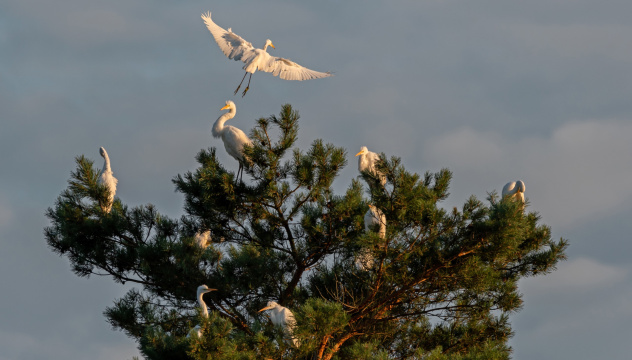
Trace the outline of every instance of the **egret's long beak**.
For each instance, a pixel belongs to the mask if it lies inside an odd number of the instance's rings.
[[[205,292],[217,291],[217,289],[207,289],[207,291]]]
[[[271,42],[270,45],[272,48],[276,48],[275,47]]]
[[[363,154],[363,151],[358,152],[355,156],[359,156],[359,155]]]
[[[224,110],[229,108],[229,105],[228,104],[226,105],[219,110]]]
[[[258,311],[259,312],[261,312],[272,308],[272,306],[267,306],[269,307],[265,307]]]

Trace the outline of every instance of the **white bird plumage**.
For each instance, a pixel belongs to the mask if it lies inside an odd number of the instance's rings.
[[[104,148],[105,147],[100,147],[100,154],[104,159],[104,163],[103,168],[98,176],[97,183],[104,186],[108,189],[109,194],[108,195],[107,203],[103,204],[99,204],[104,212],[109,213],[111,210],[116,191],[118,181],[113,175],[111,168],[110,160],[108,154]]]
[[[370,204],[369,209],[365,214],[364,218],[365,226],[365,231],[369,231],[373,229],[379,225],[378,232],[380,238],[384,239],[386,235],[386,218],[382,211],[375,206]]]
[[[197,289],[197,296],[198,302],[202,310],[202,315],[207,318],[209,317],[208,310],[206,304],[203,299],[203,294],[213,291],[216,291],[216,289],[212,289],[205,285],[200,285]],[[190,337],[192,333],[196,333],[199,338],[204,334],[200,326],[201,325],[196,325],[189,333],[186,337]]]
[[[373,205],[369,205],[369,210],[365,214],[364,219],[365,231],[371,231],[377,227],[379,236],[380,238],[385,239],[386,235],[386,218],[382,211]],[[374,262],[373,257],[368,249],[363,249],[360,254],[356,258],[356,265],[363,270],[367,270],[372,267]]]
[[[210,231],[208,230],[207,230],[201,233],[197,232],[194,237],[196,243],[200,248],[204,249],[208,247],[211,241]]]
[[[212,128],[212,135],[216,138],[221,138],[224,144],[225,148],[229,155],[236,159],[239,163],[238,177],[242,169],[243,161],[246,161],[243,152],[244,145],[252,145],[251,139],[240,129],[236,127],[223,124],[228,120],[233,118],[236,113],[236,106],[233,101],[227,100],[225,106],[220,109],[222,110],[229,109],[229,112],[223,114],[217,119]]]
[[[292,335],[296,326],[296,322],[295,318],[293,314],[288,308],[284,307],[273,301],[269,301],[266,307],[262,308],[259,312],[270,310],[271,314],[270,318],[272,323],[276,326],[281,326],[289,336],[293,345],[298,348],[300,344],[299,340]]]
[[[243,97],[248,90],[251,77],[254,72],[258,70],[272,73],[274,75],[286,80],[307,80],[328,77],[334,75],[328,72],[319,72],[304,67],[290,60],[283,58],[269,55],[266,51],[268,46],[274,47],[269,38],[262,49],[254,48],[252,44],[233,32],[231,28],[226,30],[214,23],[211,19],[211,13],[207,12],[201,16],[208,29],[224,54],[230,59],[245,62],[243,68],[246,72],[240,84],[235,91],[235,95],[249,72],[251,74],[247,86],[242,95]]]
[[[523,181],[519,180],[518,181],[510,182],[505,185],[502,190],[502,197],[510,196],[514,199],[520,200],[523,204],[525,201],[524,193],[525,191],[525,185]]]
[[[381,172],[376,169],[376,163],[380,160],[380,156],[377,153],[369,151],[366,146],[362,146],[360,151],[354,156],[359,156],[358,163],[358,169],[360,173],[367,171],[375,176],[379,178],[381,184],[384,186],[386,182],[386,176]]]

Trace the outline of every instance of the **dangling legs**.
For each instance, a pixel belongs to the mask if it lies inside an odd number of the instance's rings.
[[[239,167],[235,180],[237,181],[235,182],[241,181],[241,177],[243,173],[243,166],[240,160],[239,163]]]
[[[251,72],[247,86],[243,92],[242,95],[242,97],[244,97],[246,93],[249,89],[249,86],[252,75],[252,74]]]
[[[249,73],[247,72],[246,72],[239,85],[236,90],[235,89],[234,95],[236,94],[243,82],[245,78],[245,76]]]

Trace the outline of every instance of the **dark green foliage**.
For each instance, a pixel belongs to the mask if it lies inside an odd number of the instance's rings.
[[[107,199],[107,189],[97,184],[92,162],[80,156],[67,188],[47,214],[52,223],[45,231],[48,244],[57,253],[68,257],[77,276],[108,275],[118,282],[132,282],[140,285],[103,312],[113,327],[122,330],[137,341],[142,354],[149,359],[508,359],[511,351],[506,342],[513,335],[507,315],[520,309],[523,304],[517,286],[519,278],[549,273],[564,256],[567,241],[552,242],[550,228],[539,223],[538,214],[524,211],[522,204],[490,194],[486,204],[472,196],[460,209],[446,210],[438,205],[447,197],[452,174],[446,169],[422,176],[406,171],[399,159],[382,157],[378,167],[389,180],[385,188],[369,172],[361,176],[368,186],[355,179],[343,195],[333,194],[332,182],[347,163],[345,150],[316,139],[308,150],[292,149],[298,133],[298,114],[286,104],[279,115],[259,120],[251,135],[253,146],[245,148],[244,181],[239,181],[218,162],[214,148],[201,151],[197,157],[200,167],[173,179],[177,190],[183,194],[185,215],[177,221],[161,215],[150,205],[130,209],[117,199],[108,214],[98,205]],[[273,300],[292,310],[298,323],[292,335],[273,325],[265,314],[257,311]],[[369,204],[377,206],[387,218],[386,238],[381,238],[377,231],[365,231],[363,220]],[[202,316],[194,293],[201,283],[217,289],[202,297],[210,310],[209,318]],[[212,244],[204,250],[195,244],[194,233],[208,231],[212,233]],[[369,253],[374,263],[367,271],[355,265],[358,255]],[[204,336],[187,336],[198,323]],[[301,342],[297,349],[289,339],[293,336]]]

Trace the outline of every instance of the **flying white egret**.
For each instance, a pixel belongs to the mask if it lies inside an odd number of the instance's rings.
[[[378,177],[382,185],[385,185],[386,181],[386,177],[383,173],[379,172],[376,168],[376,163],[380,160],[380,156],[376,153],[369,151],[366,146],[362,146],[360,151],[354,156],[359,156],[358,165],[358,169],[360,173],[367,171]]]
[[[377,226],[379,226],[378,231],[380,238],[384,239],[386,235],[386,218],[381,210],[373,205],[369,205],[369,210],[366,212],[364,217],[365,231],[369,231],[373,230]],[[367,270],[373,266],[373,257],[368,249],[363,249],[356,259],[356,265],[362,269]]]
[[[202,310],[202,315],[207,318],[209,317],[208,310],[206,304],[203,299],[203,294],[213,291],[216,291],[216,289],[212,289],[205,285],[200,285],[197,289],[197,296],[198,302]],[[186,337],[190,337],[192,333],[196,333],[198,337],[202,336],[203,332],[200,325],[196,325],[189,333]]]
[[[105,186],[108,190],[108,196],[107,203],[100,205],[103,211],[107,213],[111,212],[112,205],[115,195],[118,181],[113,175],[111,168],[109,156],[104,148],[100,146],[100,154],[104,159],[104,165],[98,177],[97,183]]]
[[[225,106],[220,109],[221,110],[229,109],[230,111],[220,116],[213,125],[212,132],[213,137],[217,138],[221,138],[224,144],[225,148],[229,155],[236,159],[239,163],[239,169],[237,175],[237,179],[242,171],[243,161],[246,161],[244,157],[243,150],[244,144],[252,145],[252,142],[249,138],[243,131],[236,127],[223,124],[228,120],[233,118],[236,113],[236,107],[233,101],[227,100]]]
[[[196,243],[200,248],[204,249],[210,245],[211,239],[210,232],[211,231],[207,230],[201,233],[197,232],[194,237]]]
[[[250,77],[246,88],[242,94],[242,98],[249,89],[250,81],[253,73],[258,70],[272,73],[274,75],[286,80],[307,80],[328,77],[334,75],[328,72],[320,72],[308,69],[294,62],[284,58],[271,56],[266,51],[268,46],[275,48],[271,41],[267,39],[263,49],[254,48],[252,44],[239,36],[232,32],[231,28],[226,30],[214,23],[211,19],[211,13],[207,12],[201,16],[223,53],[230,59],[245,62],[243,68],[246,72],[234,94],[236,94],[243,82],[247,74],[250,73]]]
[[[299,340],[293,336],[293,332],[296,326],[296,322],[295,318],[293,314],[288,308],[284,307],[273,301],[269,301],[265,307],[258,311],[261,312],[267,310],[271,310],[271,314],[270,318],[272,323],[276,326],[282,327],[287,334],[291,337],[291,340],[294,346],[298,348],[300,344]]]
[[[514,199],[519,199],[523,204],[525,201],[524,195],[525,189],[525,185],[523,181],[519,180],[514,182],[510,182],[505,185],[502,190],[502,197],[510,196]]]

